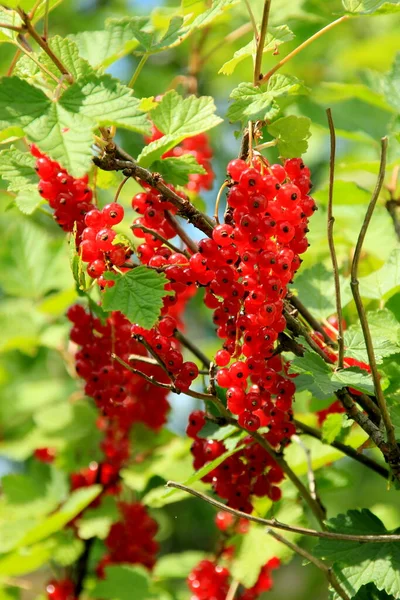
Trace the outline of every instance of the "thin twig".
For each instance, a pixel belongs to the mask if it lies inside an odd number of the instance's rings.
[[[385,175],[387,147],[388,140],[385,136],[381,142],[381,157],[379,173],[377,183],[374,191],[363,222],[354,253],[351,269],[351,287],[362,329],[365,342],[378,405],[382,415],[382,419],[388,436],[388,441],[393,449],[397,449],[398,462],[400,467],[400,449],[398,448],[393,424],[391,420],[380,382],[380,376],[377,367],[373,343],[365,310],[359,289],[358,272],[358,268],[364,240],[383,184]]]
[[[284,459],[282,455],[278,454],[269,444],[262,435],[256,432],[248,432],[259,445],[264,448],[280,467],[295,486],[304,500],[308,505],[319,523],[322,529],[325,529],[324,521],[325,517],[325,511],[321,506],[311,495],[307,488],[294,472]],[[237,426],[239,425],[235,422]]]
[[[318,494],[317,489],[315,475],[313,470],[311,452],[309,448],[303,443],[301,439],[298,435],[294,435],[291,439],[299,445],[302,449],[304,453],[306,458],[307,468],[307,473],[309,488],[311,496],[315,501],[319,503],[326,516],[326,509],[323,504]]]
[[[20,33],[23,31],[23,28],[19,26],[15,26],[7,23],[0,23],[0,29],[2,28],[14,31]]]
[[[328,203],[327,212],[327,233],[333,271],[335,290],[336,309],[338,321],[338,333],[337,337],[338,347],[338,368],[343,368],[344,354],[344,343],[343,330],[342,311],[339,269],[334,240],[333,231],[335,219],[333,215],[333,197],[335,170],[336,142],[336,138],[335,129],[332,116],[331,109],[327,108],[327,113],[330,135],[330,162],[329,185]]]
[[[236,593],[239,587],[240,583],[238,580],[233,580],[228,591],[227,595],[225,600],[234,600],[235,598]]]
[[[165,198],[178,208],[178,215],[184,218],[211,238],[214,225],[207,215],[200,212],[190,201],[187,197],[183,197],[179,195],[165,184],[160,175],[152,172],[138,165],[134,158],[113,143],[110,147],[106,149],[102,157],[94,157],[93,162],[102,169],[108,171],[123,171],[125,176],[129,175],[134,178],[147,183],[152,187],[156,188]]]
[[[48,38],[49,24],[49,0],[46,0],[45,11],[44,19],[43,38],[46,42]]]
[[[55,74],[50,71],[34,56],[33,52],[28,51],[22,44],[20,40],[17,44],[18,49],[25,55],[31,59],[37,66],[40,70],[41,70],[58,85],[59,81],[59,80]],[[18,36],[21,37],[23,36]]]
[[[329,444],[331,446],[360,463],[367,467],[386,479],[389,477],[389,472],[385,466],[378,463],[369,457],[359,452],[355,449],[339,441],[335,440]],[[294,423],[299,431],[302,433],[310,436],[321,441],[322,443],[326,443],[322,438],[322,434],[319,430],[309,426],[295,418]]]
[[[395,542],[400,541],[400,534],[384,534],[380,535],[370,534],[364,535],[348,534],[326,531],[319,531],[283,523],[274,519],[266,519],[234,509],[197,490],[191,488],[180,483],[172,481],[168,481],[165,487],[178,489],[186,492],[201,499],[220,510],[228,512],[239,518],[244,518],[250,521],[273,528],[312,537],[325,539],[338,540],[350,542],[372,543]]]
[[[289,548],[299,555],[303,557],[322,571],[323,571],[328,581],[332,587],[340,597],[343,600],[350,600],[350,598],[340,585],[338,580],[332,568],[321,560],[315,557],[310,553],[293,542],[289,541],[284,537],[268,528],[266,533]]]
[[[25,27],[32,37],[37,43],[44,51],[49,57],[62,74],[66,76],[72,84],[73,79],[71,74],[61,61],[53,52],[50,48],[47,42],[38,34],[36,30],[32,24],[28,14],[22,9],[18,8],[18,13],[23,21]]]
[[[271,4],[271,0],[265,0],[264,5],[262,18],[259,36],[257,40],[257,47],[255,60],[254,67],[254,78],[253,80],[254,86],[260,85],[260,81],[262,78],[261,70],[262,66],[262,61],[264,48],[268,25],[270,8]]]
[[[115,194],[114,201],[114,202],[118,202],[119,196],[123,187],[130,178],[129,176],[128,176],[123,179],[123,180],[119,185]]]
[[[165,217],[168,222],[175,230],[178,236],[192,253],[198,253],[198,247],[194,240],[193,241],[190,237],[182,227],[176,217],[169,212],[171,211],[165,211]]]
[[[324,27],[302,43],[285,57],[280,60],[262,79],[259,83],[266,83],[276,71],[278,71],[282,66],[288,62],[295,56],[300,53],[303,49],[307,47],[314,41],[339,24],[349,19],[349,15],[344,15]]]
[[[284,316],[286,320],[288,329],[293,332],[296,337],[303,336],[314,351],[326,362],[330,364],[335,364],[335,362],[332,358],[328,357],[325,353],[312,338],[307,330],[290,312],[286,306],[284,312]]]
[[[214,219],[217,224],[219,224],[219,215],[218,217],[219,207],[220,201],[224,190],[229,186],[229,183],[226,179],[223,184],[221,186],[217,195],[214,211]]]
[[[250,20],[254,34],[254,37],[257,42],[259,38],[258,26],[257,28],[257,26],[253,12],[251,7],[250,0],[244,0],[248,11]]]
[[[133,224],[130,229],[134,230],[139,229],[146,233],[151,234],[155,238],[161,241],[168,247],[176,253],[183,254],[189,259],[190,257],[189,253],[185,250],[181,250],[160,234],[152,229],[140,224]]]
[[[176,330],[174,334],[174,337],[195,356],[201,361],[204,366],[208,368],[210,365],[211,361],[199,348],[180,331]]]
[[[140,60],[128,84],[128,88],[133,88],[143,68],[149,57],[149,55],[148,54],[144,54]]]
[[[326,332],[322,325],[319,322],[304,305],[297,296],[291,295],[288,298],[289,302],[297,309],[299,313],[312,328],[314,331],[318,331],[323,337],[326,344],[335,348],[336,344],[335,343]]]

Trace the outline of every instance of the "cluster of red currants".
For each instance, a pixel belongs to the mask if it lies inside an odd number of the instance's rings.
[[[31,153],[36,159],[36,170],[40,179],[38,187],[40,195],[49,202],[50,207],[54,209],[54,218],[64,231],[68,232],[72,232],[76,223],[78,242],[85,227],[84,219],[86,214],[93,208],[92,199],[92,192],[88,185],[88,177],[74,178],[57,162],[52,160],[40,151],[36,145],[31,144]]]
[[[205,482],[211,483],[214,490],[220,497],[227,500],[227,505],[247,513],[251,513],[253,509],[251,495],[262,497],[268,496],[272,501],[278,501],[281,497],[281,489],[276,485],[284,479],[284,472],[268,453],[248,435],[242,442],[238,451],[201,479]],[[194,459],[193,463],[195,471],[214,460],[227,451],[223,442],[211,439],[205,439],[198,436],[205,423],[205,415],[203,411],[194,411],[189,417],[189,423],[186,431],[189,437],[194,439],[191,449]]]
[[[157,325],[150,330],[146,330],[137,325],[132,325],[132,333],[139,340],[143,340],[163,364],[171,379],[174,385],[178,390],[185,391],[189,389],[192,382],[199,376],[199,370],[196,364],[190,361],[184,361],[182,353],[180,348],[180,344],[174,336],[177,326],[177,321],[172,317],[168,315],[160,319]],[[140,361],[130,360],[131,366],[136,368],[141,369]]]
[[[136,422],[142,422],[152,429],[157,430],[165,423],[169,405],[166,398],[168,391],[152,384],[132,372],[112,357],[112,353],[119,357],[126,363],[137,363],[130,360],[130,355],[147,356],[144,346],[132,338],[132,325],[120,312],[113,312],[103,323],[80,305],[73,305],[68,311],[67,316],[73,324],[70,334],[70,340],[81,347],[75,355],[76,371],[85,381],[85,393],[94,399],[100,410],[109,417],[118,418],[122,426],[128,429]],[[140,362],[140,370],[157,381],[168,381],[163,370],[157,365]]]
[[[214,310],[214,322],[217,326],[217,335],[224,341],[223,348],[216,353],[215,362],[221,368],[217,375],[217,384],[226,390],[228,409],[238,416],[239,424],[250,431],[255,431],[261,426],[269,426],[268,440],[273,446],[289,438],[295,432],[290,416],[295,387],[287,374],[287,365],[274,353],[279,333],[283,332],[286,324],[283,311],[287,285],[301,265],[300,255],[307,250],[308,219],[316,209],[315,203],[307,194],[311,187],[309,170],[300,159],[287,160],[284,166],[277,164],[271,165],[264,159],[250,168],[244,160],[237,159],[230,162],[227,169],[231,184],[227,199],[228,207],[225,224],[218,225],[213,231],[213,239],[200,240],[198,253],[189,259],[193,269],[202,274],[203,281],[209,280],[204,303]]]
[[[115,283],[111,280],[105,279],[103,275],[105,271],[111,270],[113,266],[121,267],[128,260],[132,253],[131,249],[123,244],[119,243],[115,243],[116,233],[112,228],[123,220],[124,216],[124,211],[123,206],[115,202],[106,205],[102,210],[92,209],[86,214],[84,219],[85,227],[81,235],[81,241],[79,247],[79,252],[83,261],[89,263],[87,267],[87,272],[91,278],[96,279],[101,288],[110,287]]]
[[[214,173],[212,169],[211,160],[213,153],[209,140],[209,136],[204,132],[195,136],[189,137],[185,139],[178,145],[168,152],[164,153],[163,158],[174,157],[178,157],[189,154],[193,155],[198,163],[205,169],[206,173],[202,174],[190,174],[188,183],[186,187],[188,191],[198,193],[203,189],[209,191],[212,187],[214,179]],[[153,124],[151,137],[145,138],[146,144],[159,139],[164,136]]]
[[[220,565],[216,562],[206,559],[200,562],[190,573],[187,581],[189,588],[193,594],[190,600],[225,600],[229,591],[231,580],[231,575],[228,568]],[[240,600],[256,600],[262,593],[270,590],[273,584],[271,571],[281,566],[278,558],[271,558],[261,570],[257,581],[252,588],[239,590],[239,595],[234,597]]]
[[[153,568],[156,560],[156,556],[158,549],[158,543],[153,539],[158,529],[156,521],[149,516],[145,507],[139,502],[130,503],[124,502],[119,502],[117,506],[122,519],[112,525],[105,541],[107,552],[100,561],[96,570],[98,577],[105,578],[105,568],[109,565],[119,563],[140,564],[149,569]]]

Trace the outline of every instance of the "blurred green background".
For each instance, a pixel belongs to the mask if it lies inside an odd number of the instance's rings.
[[[75,378],[68,343],[68,325],[63,315],[75,298],[74,284],[69,269],[66,244],[61,229],[38,210],[31,218],[21,214],[6,193],[0,190],[0,473],[29,471],[32,467],[31,455],[35,448],[49,443],[60,450],[59,466],[69,471],[97,456],[93,410],[83,407],[79,381]],[[368,197],[364,190],[372,188],[376,177],[379,154],[379,138],[396,130],[396,111],[382,93],[383,74],[389,71],[399,48],[400,16],[353,19],[328,33],[290,62],[283,70],[303,80],[310,90],[308,95],[296,98],[288,108],[289,113],[309,116],[312,121],[312,134],[305,160],[312,170],[316,198],[320,200],[320,210],[311,222],[310,247],[303,268],[328,260],[325,229],[325,211],[329,150],[325,107],[331,106],[338,136],[337,178],[343,183],[337,184],[337,237],[339,258],[345,274]],[[387,491],[378,477],[344,459],[318,472],[322,495],[330,516],[353,507],[371,507],[389,528],[399,523],[400,509],[393,491]],[[155,9],[155,18],[160,19],[179,7],[179,1],[65,0],[50,15],[50,33],[64,35],[81,31],[101,29],[106,18],[148,13]],[[213,550],[216,532],[213,522],[214,510],[196,500],[188,500],[154,511],[161,524],[162,553],[189,550]],[[283,56],[334,18],[341,10],[340,0],[272,0],[271,24],[288,24],[297,37],[280,48]],[[231,77],[218,74],[218,69],[253,35],[249,33],[232,44],[224,44],[210,56],[198,78],[198,94],[215,96],[218,114],[224,117],[229,103],[229,94],[239,82],[252,80],[252,60],[242,62]],[[164,92],[178,75],[186,75],[192,39],[178,47],[150,58],[136,83],[135,95],[141,97],[155,96]],[[302,568],[300,558],[275,573],[275,590],[265,596],[272,600],[326,600],[328,596],[323,576],[311,566]],[[391,220],[383,205],[383,197],[367,240],[368,257],[363,264],[363,274],[379,268],[397,245]],[[238,153],[239,142],[233,134],[238,127],[226,122],[211,133],[216,179],[214,190],[203,197],[205,205],[212,208],[216,193],[224,178],[226,163]],[[189,306],[186,320],[188,337],[193,336],[210,355],[217,347],[208,313],[197,296]],[[205,52],[211,50],[225,35],[249,20],[244,1],[218,21],[206,38]],[[173,399],[169,428],[182,435],[193,401],[181,396]],[[36,598],[49,575],[48,568],[21,576],[23,598]],[[128,83],[137,63],[137,58],[128,56],[113,64],[108,71]],[[134,156],[143,145],[143,139],[127,131],[120,131],[117,141]],[[103,175],[99,185],[100,201],[111,201],[120,177]],[[0,74],[6,74],[14,52],[13,47],[2,45],[0,55]],[[17,593],[0,574],[0,600],[16,598]],[[393,167],[400,155],[398,141],[390,136],[389,167]],[[171,588],[178,599],[190,598],[183,582],[176,581]],[[135,186],[130,183],[124,187],[121,197],[127,208]],[[263,58],[265,71],[274,65],[278,57],[267,55]],[[6,515],[6,501],[0,499],[0,519]],[[262,4],[259,0],[251,0],[255,13],[259,12]],[[79,409],[70,412],[66,407],[71,399]],[[51,413],[53,409],[61,420],[54,426]],[[150,488],[162,484],[162,479],[152,478]],[[30,510],[23,499],[19,510]],[[354,314],[348,307],[346,316],[351,319]]]

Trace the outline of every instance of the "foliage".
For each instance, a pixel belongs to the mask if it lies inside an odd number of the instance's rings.
[[[400,441],[400,278],[399,274],[400,56],[398,52],[399,1],[387,0],[272,1],[266,24],[263,0],[172,0],[156,5],[145,2],[71,3],[60,0],[9,0],[0,7],[0,329],[0,600],[19,600],[29,587],[29,598],[71,600],[75,592],[62,598],[45,591],[50,580],[71,580],[79,598],[185,600],[193,595],[184,580],[204,561],[216,561],[230,570],[218,591],[225,599],[238,583],[235,599],[258,584],[268,560],[279,559],[282,565],[266,598],[297,600],[325,597],[327,583],[313,566],[297,571],[295,550],[268,533],[263,525],[233,520],[222,533],[214,525],[214,509],[180,489],[165,489],[169,480],[234,505],[218,486],[231,468],[232,495],[254,486],[251,448],[262,442],[263,477],[273,479],[247,503],[233,507],[295,527],[322,529],[315,516],[321,510],[303,492],[308,486],[327,510],[326,529],[339,537],[314,541],[296,531],[281,532],[287,540],[330,567],[345,597],[357,600],[390,600],[400,597],[399,541],[354,542],[342,536],[399,534],[398,465],[385,455],[386,430],[368,411],[368,402],[376,402],[377,383],[365,335],[365,323],[354,302],[350,275],[354,249],[379,171],[379,138],[389,137],[385,180],[363,245],[358,276],[380,382],[396,440]],[[288,439],[271,439],[271,421],[259,423],[258,440],[218,378],[216,386],[208,358],[217,361],[225,336],[224,323],[215,335],[206,298],[215,283],[193,278],[193,255],[200,239],[215,236],[215,211],[221,223],[225,202],[224,181],[230,195],[237,182],[225,166],[239,154],[269,177],[272,164],[302,157],[311,171],[318,211],[310,217],[307,252],[297,252],[305,262],[287,288],[284,310],[294,318],[298,329],[287,327],[272,348],[286,358],[276,376],[293,386],[295,428],[289,415]],[[336,365],[337,307],[327,228],[329,198],[329,136],[325,108],[331,107],[336,131],[336,176],[333,189],[334,236],[344,321],[344,369]],[[93,279],[83,251],[85,212],[110,206],[108,223],[93,229],[96,241],[103,226],[116,236],[98,255],[106,270]],[[90,326],[81,337],[64,315],[78,301]],[[293,293],[332,340],[329,346],[313,331],[306,314],[289,303]],[[190,440],[185,433],[189,412],[205,407],[207,418]],[[350,394],[361,417],[345,415],[336,403],[342,392]],[[218,261],[226,250],[222,242],[214,254],[219,307],[224,300]],[[242,330],[229,332],[235,361],[247,359],[240,353]],[[72,226],[66,222],[73,189],[79,199]],[[57,200],[50,198],[46,168],[57,178]],[[172,335],[149,334],[164,316]],[[117,561],[112,532],[117,531],[117,549],[138,552]],[[145,511],[131,526],[123,506]],[[111,225],[113,201],[125,210],[120,220]],[[282,406],[286,396],[271,385],[272,402]],[[232,299],[227,320],[246,311]],[[159,243],[139,225],[156,230],[168,241]],[[41,169],[32,142],[50,160]],[[94,355],[99,363],[86,378],[84,371]],[[182,351],[189,379],[176,367]],[[173,204],[160,192],[166,184],[175,195]],[[166,339],[174,339],[166,354],[158,353]],[[307,181],[296,179],[304,198]],[[390,467],[388,482],[377,475]],[[375,438],[361,424],[368,419]],[[138,535],[146,514],[148,529]],[[329,586],[332,599],[341,597]]]

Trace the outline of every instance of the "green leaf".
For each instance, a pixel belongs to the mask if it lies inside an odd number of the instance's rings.
[[[374,351],[377,362],[382,362],[383,358],[399,352],[400,350],[399,342],[400,338],[400,324],[389,310],[383,309],[384,310],[372,311],[367,313],[368,322],[373,342]],[[360,323],[352,326],[344,332],[345,355],[364,362],[368,362],[368,357],[363,334]]]
[[[293,39],[294,35],[287,25],[282,25],[275,27],[271,27],[268,32],[265,41],[263,52],[264,53],[275,51],[278,46]],[[256,44],[254,39],[234,53],[233,58],[223,64],[218,73],[226,75],[231,75],[239,64],[244,60],[256,54]]]
[[[18,549],[8,554],[1,555],[0,560],[0,575],[10,577],[24,575],[36,571],[45,565],[49,563],[53,555],[55,544],[53,540],[49,539],[49,540],[35,544],[27,548]]]
[[[207,173],[203,166],[199,164],[193,155],[189,154],[185,154],[180,157],[171,157],[155,161],[150,167],[151,171],[159,173],[165,181],[174,185],[178,185],[185,186],[189,181],[189,175],[193,173],[202,174]]]
[[[17,77],[2,77],[0,80],[0,130],[10,126],[18,126],[24,129],[31,127],[42,118],[43,114],[49,109],[50,104],[49,100],[43,91],[31,85],[25,81]]]
[[[87,60],[79,56],[79,50],[77,44],[70,39],[55,35],[49,39],[49,46],[55,56],[57,56],[72,76],[74,80],[78,80],[84,77],[87,77],[94,73],[93,69]],[[60,72],[54,63],[44,51],[39,56],[39,62],[43,65],[58,78],[60,77]]]
[[[308,139],[311,135],[310,130],[311,120],[307,117],[298,117],[293,115],[281,118],[268,126],[268,131],[270,135],[276,139],[279,153],[282,158],[292,158],[297,157],[306,152],[308,147]]]
[[[120,565],[118,566],[109,566],[105,568],[105,580],[97,580],[94,589],[90,590],[88,595],[92,598],[98,598],[106,600],[132,600],[134,595],[135,600],[148,600],[149,596],[149,575],[145,568],[137,566]]]
[[[159,558],[153,571],[153,575],[157,578],[164,579],[183,579],[187,577],[191,571],[201,560],[205,558],[204,552],[198,551],[184,551],[184,552],[173,554],[168,554]]]
[[[139,156],[138,161],[142,166],[147,167],[165,153],[187,137],[191,137],[208,130],[221,123],[222,119],[215,115],[215,106],[213,98],[207,96],[197,97],[193,95],[186,98],[181,97],[176,91],[172,90],[164,95],[161,101],[155,109],[151,111],[151,118],[158,129],[165,135],[161,138],[154,141],[145,147]]]
[[[85,508],[101,493],[102,489],[101,485],[94,485],[73,491],[68,499],[61,508],[41,522],[36,525],[27,532],[18,543],[17,547],[22,547],[31,545],[41,541],[47,538],[51,535],[61,530],[75,517]]]
[[[335,413],[333,414],[329,414],[323,423],[322,428],[322,440],[328,444],[330,444],[339,437],[342,431],[343,418],[343,414]]]
[[[228,119],[233,122],[238,121],[247,121],[251,118],[272,119],[279,113],[279,107],[274,100],[291,95],[300,94],[305,92],[305,88],[296,77],[278,74],[274,74],[267,83],[257,87],[250,83],[243,82],[236,88],[232,92],[230,97],[234,100],[228,110],[227,115]]]
[[[0,82],[0,128],[16,125],[24,129],[27,136],[33,141],[37,143],[41,150],[47,154],[53,159],[58,161],[74,176],[79,177],[87,173],[91,164],[92,153],[91,146],[93,139],[92,130],[95,124],[93,120],[83,115],[69,112],[59,103],[53,102],[39,89],[16,77],[3,77]]]
[[[91,119],[99,126],[116,125],[143,134],[149,134],[151,129],[147,117],[139,107],[141,101],[133,96],[133,91],[120,83],[108,74],[98,76],[90,75],[73,84],[61,97],[59,102],[70,114],[82,115]]]
[[[70,528],[58,532],[50,539],[56,543],[52,554],[52,560],[53,560],[60,565],[66,567],[74,564],[82,553],[84,549],[84,544],[81,539],[77,538],[75,532]]]
[[[29,138],[38,145],[40,149],[54,160],[58,161],[73,177],[80,177],[84,175],[90,170],[92,157],[91,145],[93,141],[92,131],[94,126],[92,119],[79,114],[69,113],[60,103],[50,102],[44,115],[30,124],[25,130]]]
[[[389,596],[385,591],[379,591],[373,583],[361,587],[356,595],[352,600],[393,600],[393,596]]]
[[[19,209],[26,214],[32,214],[39,204],[43,201],[38,192],[38,178],[34,169],[35,163],[34,157],[29,152],[21,152],[13,146],[0,152],[0,174],[8,183],[8,191],[16,192],[16,196],[15,201]]]
[[[394,62],[390,71],[383,79],[383,91],[386,99],[388,103],[394,107],[398,111],[400,111],[400,53],[398,53],[395,58]]]
[[[338,385],[337,389],[347,386],[353,387],[362,392],[369,394],[374,394],[375,392],[372,377],[369,373],[357,367],[352,367],[341,370],[338,370],[333,373],[331,377],[331,382]]]
[[[187,493],[175,488],[167,489],[164,486],[153,489],[143,498],[143,502],[147,505],[156,508],[162,507],[167,504],[177,502],[188,498]],[[220,456],[204,465],[201,469],[191,474],[183,483],[185,486],[193,486],[193,484],[201,485],[200,480],[214,469],[218,467],[222,462],[237,452],[240,448],[237,443],[236,443],[234,448],[226,451]],[[241,438],[245,437],[245,433],[241,434]]]
[[[316,555],[335,563],[335,571],[340,573],[341,582],[353,597],[363,585],[373,582],[378,590],[384,590],[395,598],[400,598],[400,548],[398,543],[388,542],[365,544],[336,540],[321,539],[313,551]],[[351,534],[373,534],[380,535],[388,533],[383,524],[376,516],[367,509],[351,510],[326,522],[330,531]]]
[[[342,452],[323,442],[305,435],[301,439],[308,449],[310,454],[313,471],[318,471],[324,467],[329,467],[333,463],[337,462],[345,456]],[[293,443],[286,447],[284,452],[285,458],[289,465],[298,476],[303,476],[307,474],[308,470],[307,458],[304,451],[300,452],[299,446]],[[350,429],[350,433],[346,436],[346,444],[354,448],[358,448],[368,439],[368,435],[360,428]]]
[[[334,200],[335,206],[340,205],[345,205],[349,204],[356,205],[367,205],[370,200],[370,192],[354,182],[348,181],[335,180],[334,187]],[[317,191],[313,196],[319,205],[328,205],[329,187],[325,186]]]
[[[109,532],[111,525],[118,520],[120,516],[118,510],[115,498],[111,496],[107,496],[102,499],[101,505],[95,508],[86,510],[78,523],[79,538],[84,539],[89,539],[95,537],[102,539],[106,538]]]
[[[107,279],[114,280],[115,282],[114,286],[106,288],[103,297],[103,309],[107,311],[120,311],[133,323],[137,323],[146,329],[151,329],[159,317],[161,309],[163,304],[162,299],[171,293],[165,290],[165,285],[169,282],[163,273],[158,273],[144,266],[140,266],[122,275],[111,273],[106,274]]]
[[[86,59],[92,67],[101,67],[105,68],[120,58],[131,52],[140,45],[134,35],[135,20],[130,18],[118,20],[110,19],[106,21],[104,29],[99,31],[86,31],[80,32],[74,35],[69,35],[69,39],[73,41],[78,47],[80,56]],[[136,20],[142,19],[137,16]]]
[[[364,277],[359,277],[360,289],[361,295],[365,298],[377,299],[380,300],[387,299],[395,293],[399,289],[400,283],[400,249],[395,249],[390,255],[386,263],[378,270]]]
[[[300,375],[294,379],[297,391],[309,390],[315,398],[323,400],[332,397],[336,391],[342,387],[331,381],[332,371],[320,356],[314,352],[307,351],[303,357],[296,357],[291,363],[290,371]]]
[[[352,367],[340,370],[333,371],[324,361],[316,352],[306,351],[304,357],[296,357],[291,363],[290,371],[300,375],[294,379],[297,391],[309,390],[314,397],[321,400],[327,399],[333,396],[335,392],[347,386],[351,386],[361,391],[369,394],[374,393],[374,388],[370,374],[356,367]]]
[[[332,271],[328,270],[323,263],[319,262],[312,267],[301,272],[296,278],[294,286],[296,289],[301,300],[318,320],[322,320],[336,312],[335,291],[333,275]],[[346,306],[352,298],[349,281],[340,276],[342,296],[341,294],[342,306]]]
[[[342,0],[343,6],[347,13],[357,15],[361,14],[366,15],[375,15],[396,13],[396,12],[400,11],[400,4],[399,0],[394,0],[390,2],[386,0]]]

